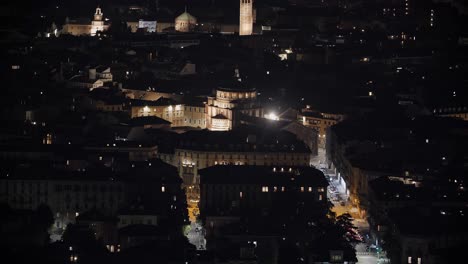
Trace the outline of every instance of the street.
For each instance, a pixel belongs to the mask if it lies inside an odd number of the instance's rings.
[[[353,214],[353,207],[349,201],[347,191],[343,180],[339,176],[335,174],[335,170],[331,170],[327,168],[326,157],[326,153],[324,149],[319,148],[317,157],[312,160],[312,165],[323,171],[329,183],[328,192],[328,196],[333,205],[332,211],[338,216],[348,212],[355,217],[353,223],[357,228],[359,233],[365,241],[355,246],[358,263],[373,264],[389,263],[387,258],[383,258],[379,259],[378,255],[375,251],[375,246],[369,237],[370,236],[369,229],[369,224],[366,219],[360,219],[356,217],[356,214]]]

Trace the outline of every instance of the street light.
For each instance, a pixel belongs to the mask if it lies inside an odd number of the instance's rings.
[[[272,112],[272,113],[267,114],[266,113],[265,118],[272,120],[278,121],[279,119],[280,118],[276,115],[278,114],[276,114]]]

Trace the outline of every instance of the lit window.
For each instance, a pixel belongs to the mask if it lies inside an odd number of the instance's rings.
[[[410,256],[408,256],[408,264],[411,264],[412,262],[412,257]]]
[[[240,199],[241,198],[243,198],[243,192],[239,192]]]
[[[322,201],[323,199],[323,197],[320,193],[319,197],[319,201]]]
[[[308,192],[312,192],[312,187],[308,187]]]
[[[99,156],[99,160],[102,161],[103,157],[101,156]]]
[[[278,189],[275,185],[274,188],[274,192],[277,192]]]
[[[162,186],[161,188],[161,192],[165,192],[165,186]]]
[[[301,192],[304,192],[304,187],[302,187],[300,188]]]
[[[283,187],[285,186],[281,187],[281,191],[284,192],[285,191],[285,187]]]
[[[268,186],[263,186],[262,188],[262,192],[268,192]]]
[[[421,264],[422,261],[420,257],[418,257],[418,259],[417,264]]]

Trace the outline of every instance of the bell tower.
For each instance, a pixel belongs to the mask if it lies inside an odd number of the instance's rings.
[[[90,35],[94,37],[99,30],[101,32],[104,31],[104,27],[103,14],[100,7],[97,7],[95,12],[93,21],[91,22]]]
[[[253,0],[240,0],[240,10],[239,31],[239,35],[252,35],[253,27]]]
[[[100,7],[97,7],[94,15],[94,21],[102,21],[103,15],[103,14]]]

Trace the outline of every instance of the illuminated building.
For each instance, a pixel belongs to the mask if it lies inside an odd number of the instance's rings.
[[[65,169],[36,167],[12,169],[8,175],[4,174],[0,175],[0,202],[7,204],[14,209],[35,209],[42,204],[48,204],[54,216],[54,222],[50,230],[57,236],[66,228],[67,224],[75,222],[77,217],[83,217],[87,212],[97,211],[104,216],[116,216],[120,213],[122,221],[118,225],[134,224],[144,219],[146,224],[158,224],[159,219],[167,217],[173,211],[171,207],[176,206],[183,196],[180,187],[181,181],[175,168],[158,160],[151,160],[151,162],[135,162],[130,166],[118,171],[107,169],[69,170]],[[144,215],[138,216],[136,210],[130,211],[121,211],[137,199],[136,193],[141,194],[152,207],[147,207]],[[144,186],[148,190],[142,192]],[[158,212],[157,216],[153,212]]]
[[[305,108],[302,112],[298,114],[298,122],[305,126],[310,127],[316,130],[318,134],[318,146],[324,148],[325,146],[327,130],[330,126],[334,125],[342,120],[343,120],[344,116],[340,114],[323,113],[309,110],[311,109]]]
[[[215,131],[225,131],[230,130],[240,123],[239,119],[240,115],[243,115],[259,117],[263,117],[263,108],[257,104],[256,100],[257,96],[256,90],[252,88],[243,88],[238,81],[236,87],[232,88],[219,87],[216,91],[216,97],[208,97],[208,101],[206,105],[207,110],[206,123],[207,129]]]
[[[97,67],[88,69],[88,75],[76,75],[71,78],[67,81],[67,86],[73,88],[77,88],[88,89],[91,91],[99,87],[104,86],[104,83],[112,81],[113,77],[109,67],[99,66]]]
[[[131,113],[131,117],[154,116],[161,118],[172,123],[172,126],[184,126],[184,110],[183,105],[175,103],[173,100],[165,98],[161,98],[155,101],[133,100],[130,103]]]
[[[107,30],[109,26],[104,23],[103,18],[103,14],[101,8],[97,7],[94,15],[94,19],[90,22],[92,23],[82,21],[70,20],[66,20],[62,30],[62,34],[68,34],[76,36],[84,35],[88,35],[95,36],[99,32],[103,32]]]
[[[240,8],[239,29],[239,35],[243,36],[244,35],[252,35],[253,29],[253,0],[240,0]]]
[[[175,20],[175,30],[181,32],[189,32],[193,30],[197,23],[197,19],[185,10],[185,12],[178,16]]]
[[[231,131],[220,132],[202,131],[189,131],[183,134],[180,139],[174,150],[169,153],[163,153],[161,150],[158,154],[159,158],[178,168],[180,176],[183,178],[185,184],[191,184],[198,183],[198,170],[208,167],[220,164],[250,165],[263,166],[273,165],[294,166],[309,166],[311,158],[311,151],[306,144],[297,139],[295,135],[289,132],[280,130],[266,131],[251,129],[247,127],[241,127]]]

